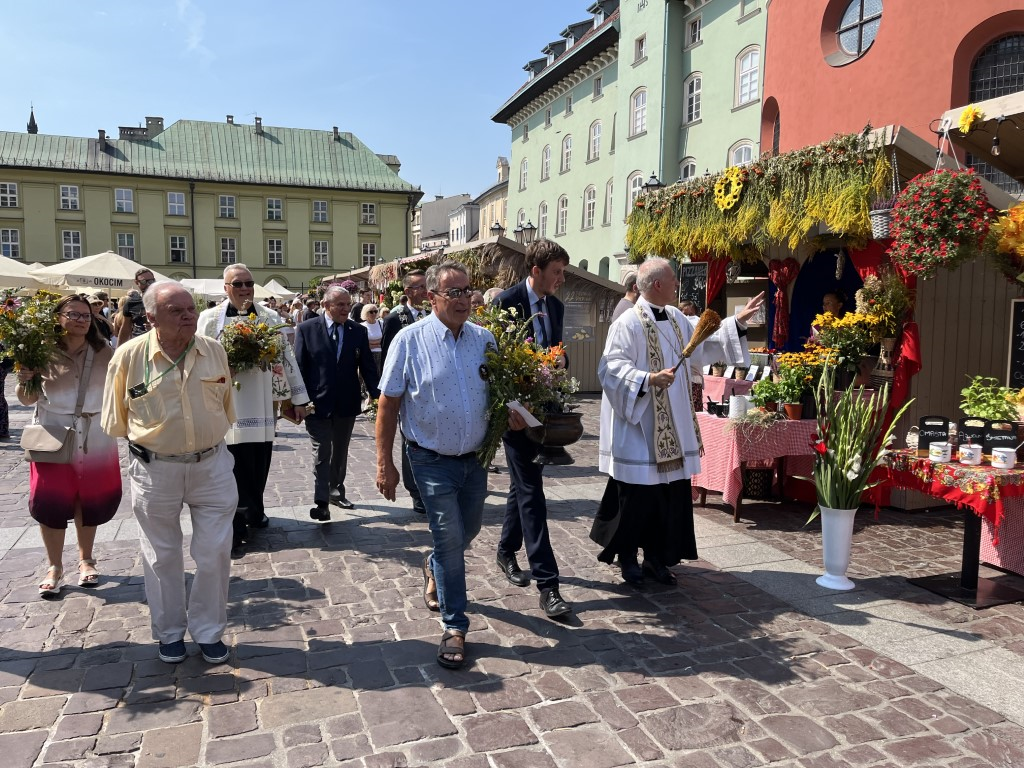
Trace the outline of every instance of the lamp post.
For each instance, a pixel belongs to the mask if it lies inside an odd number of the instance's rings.
[[[525,234],[525,230],[521,222],[519,222],[513,232],[516,242],[522,245],[524,242]]]
[[[505,229],[497,220],[491,225],[490,230],[492,237],[499,237],[503,235]]]
[[[528,246],[533,243],[536,235],[537,229],[532,223],[532,220],[529,220],[523,229],[524,239],[526,245]]]
[[[644,184],[642,187],[644,193],[649,194],[666,186],[657,177],[653,171],[650,177]]]

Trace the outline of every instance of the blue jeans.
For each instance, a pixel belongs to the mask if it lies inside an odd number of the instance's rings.
[[[464,552],[481,529],[484,503],[487,492],[487,474],[474,454],[455,457],[441,455],[408,442],[406,449],[410,464],[425,507],[433,542],[431,565],[437,585],[438,599],[443,626],[448,630],[468,631],[469,622],[466,612],[467,601]]]

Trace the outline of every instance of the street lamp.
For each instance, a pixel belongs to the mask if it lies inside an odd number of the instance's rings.
[[[522,245],[524,243],[525,231],[523,226],[521,222],[519,222],[516,227],[513,231],[514,236],[517,243]]]
[[[525,244],[528,246],[533,243],[538,228],[533,225],[532,220],[527,222],[527,223],[523,229]]]
[[[641,187],[646,195],[657,190],[666,187],[657,177],[653,171],[647,182]]]
[[[491,225],[490,230],[492,237],[499,237],[503,235],[505,229],[497,220]]]

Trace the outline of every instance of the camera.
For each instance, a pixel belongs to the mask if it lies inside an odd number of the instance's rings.
[[[128,392],[131,398],[137,398],[147,394],[148,388],[145,383],[141,383],[136,385],[129,388]]]

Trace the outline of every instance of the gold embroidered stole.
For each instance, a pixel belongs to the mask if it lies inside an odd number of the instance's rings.
[[[666,473],[683,468],[683,452],[672,416],[667,388],[650,387],[655,411],[655,456],[658,473]],[[667,368],[666,362],[663,357],[661,343],[655,321],[639,302],[633,308],[641,322],[646,337],[648,358],[648,371],[653,374]],[[667,315],[679,342],[680,351],[685,347],[681,331],[675,319],[671,315]]]

